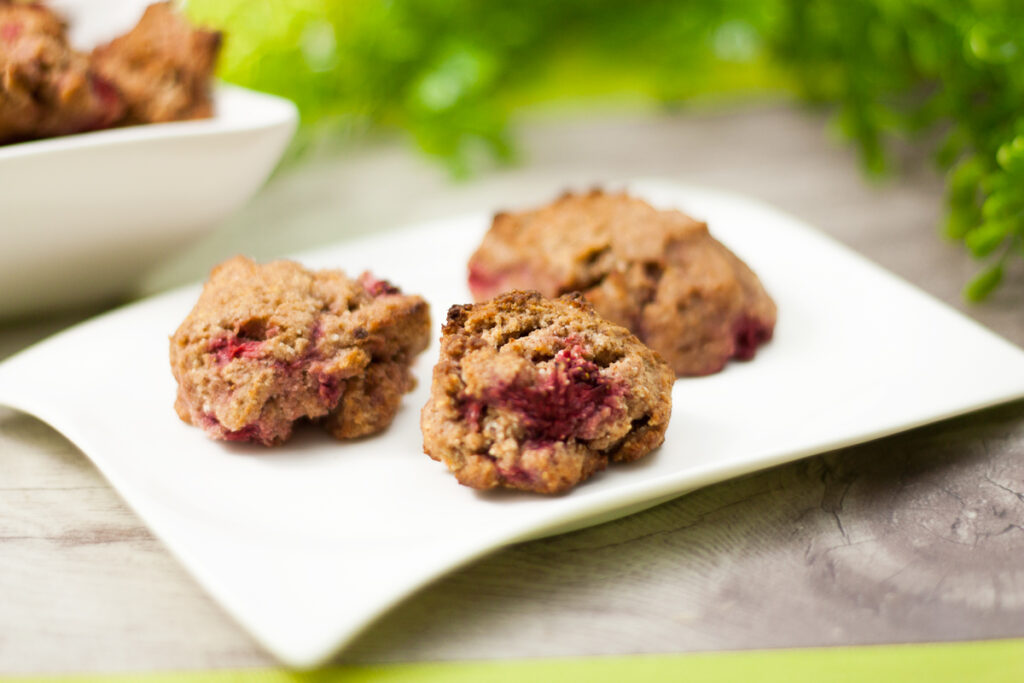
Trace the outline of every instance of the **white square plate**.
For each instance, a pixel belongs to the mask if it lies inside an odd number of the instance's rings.
[[[275,450],[214,442],[178,420],[172,408],[175,387],[169,371],[167,339],[195,302],[196,286],[136,304],[63,332],[0,365],[0,402],[40,416],[78,445],[201,584],[273,653],[289,665],[310,666],[323,661],[390,606],[439,575],[506,544],[603,521],[644,508],[715,481],[1024,396],[1024,352],[792,218],[745,198],[704,190],[643,181],[630,188],[660,206],[675,206],[708,221],[714,234],[751,264],[779,305],[776,338],[750,363],[733,363],[719,375],[676,382],[673,415],[664,446],[638,464],[613,467],[563,497],[478,493],[458,485],[442,466],[422,454],[418,419],[437,352],[436,340],[416,365],[421,386],[407,398],[391,429],[378,437],[343,444],[312,428]],[[469,301],[464,265],[490,222],[484,215],[432,223],[310,253],[300,260],[317,267],[341,267],[354,274],[368,268],[429,299],[437,330],[449,305]]]

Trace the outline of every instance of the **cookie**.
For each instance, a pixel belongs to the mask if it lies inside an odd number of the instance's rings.
[[[567,194],[543,208],[517,213],[499,213],[469,263],[469,285],[475,300],[482,301],[511,289],[534,289],[549,297],[575,291],[581,292],[601,316],[626,327],[660,354],[680,377],[718,373],[730,359],[753,359],[758,347],[771,339],[776,321],[776,307],[755,274],[738,257],[709,234],[707,225],[675,210],[663,211],[628,195],[594,191],[587,194]]]
[[[461,484],[480,489],[503,487],[551,494],[566,491],[612,463],[638,460],[662,443],[671,412],[671,393],[675,375],[662,359],[624,328],[602,319],[579,294],[548,300],[536,292],[515,291],[481,304],[452,306],[442,333],[440,359],[434,369],[430,397],[420,416],[426,454],[445,463]]]
[[[195,29],[165,1],[148,6],[138,23],[130,32],[94,49],[91,58],[93,66],[99,74],[117,87],[126,105],[125,123],[155,123],[208,117],[212,115],[210,82],[222,41],[220,32]]]
[[[0,0],[0,144],[87,131],[108,127],[120,118],[124,109],[120,95],[111,83],[91,68],[86,56],[73,50],[68,41],[64,20],[51,10],[39,4],[14,3],[9,0]]]
[[[170,339],[171,370],[179,386],[175,408],[181,420],[201,428],[213,438],[273,445],[288,439],[298,419],[318,419],[336,438],[345,439],[374,434],[389,426],[398,409],[401,397],[415,386],[409,365],[429,343],[429,309],[426,302],[366,273],[354,281],[338,270],[309,271],[295,262],[277,261],[261,265],[239,255],[215,268],[191,312]]]

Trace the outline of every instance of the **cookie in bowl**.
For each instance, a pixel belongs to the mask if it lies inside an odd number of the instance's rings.
[[[10,0],[0,0],[0,145],[12,142],[84,132],[108,127],[115,124],[123,115],[124,105],[117,90],[111,82],[96,72],[87,56],[74,50],[68,41],[66,24],[62,18],[52,10],[40,4],[15,3]]]
[[[67,23],[58,13],[40,3],[0,0],[0,145],[132,125],[206,118],[213,116],[211,83],[222,40],[221,33],[194,27],[166,1],[149,5],[137,25],[129,32],[87,53],[76,50],[69,42]]]
[[[92,66],[98,74],[116,87],[124,103],[125,111],[123,125],[158,123],[210,117],[213,113],[211,82],[222,42],[222,33],[194,27],[166,1],[149,5],[133,30],[93,50],[91,56]]]

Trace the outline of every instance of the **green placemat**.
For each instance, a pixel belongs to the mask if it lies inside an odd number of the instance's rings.
[[[926,683],[1018,683],[1024,680],[1024,639],[961,643],[897,645],[660,655],[572,658],[470,661],[341,667],[300,673],[277,669],[101,675],[0,677],[2,683],[39,683],[47,681],[138,683],[230,683],[236,681],[263,683],[495,683],[554,681],[577,683],[614,683],[642,681],[718,682],[749,681],[760,683],[885,683],[891,681],[922,681]]]

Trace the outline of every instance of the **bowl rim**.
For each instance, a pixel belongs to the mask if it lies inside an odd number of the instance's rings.
[[[214,115],[210,118],[175,122],[144,124],[88,132],[16,143],[0,146],[0,165],[7,161],[70,151],[181,137],[199,137],[251,131],[275,127],[284,124],[297,125],[299,113],[294,103],[284,98],[219,82],[213,89]]]

